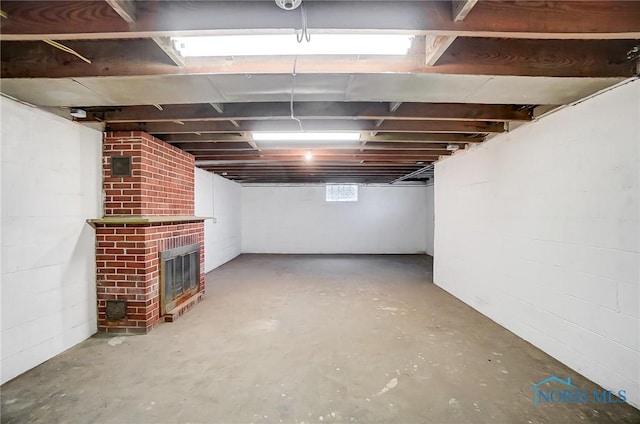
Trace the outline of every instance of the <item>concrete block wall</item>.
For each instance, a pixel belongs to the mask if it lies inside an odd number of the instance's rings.
[[[102,216],[101,189],[101,149],[102,133],[0,96],[1,122],[1,249],[0,318],[1,357],[0,366],[2,384],[87,338],[96,331],[95,250],[94,231],[85,220]]]
[[[326,202],[325,184],[313,185],[262,185],[242,187],[242,252],[247,253],[337,254],[342,253],[371,254],[408,254],[425,253],[427,228],[426,190],[424,185],[407,186],[359,185],[359,200],[355,202]]]
[[[427,199],[426,208],[426,253],[429,255],[434,256],[434,226],[435,220],[434,211],[435,213],[434,204],[434,186],[431,182],[426,188],[426,201]]]
[[[640,81],[636,80],[548,116],[437,163],[435,170],[435,283],[497,322],[605,388],[613,391],[626,390],[630,403],[640,408],[640,195]],[[528,390],[528,382],[523,382],[522,390]]]
[[[221,176],[196,168],[195,177],[195,190],[196,194],[195,205],[195,211],[198,216],[214,217],[216,221],[209,219],[204,222],[204,237],[206,246],[205,269],[208,272],[229,261],[241,254],[241,187],[238,183],[228,180]]]

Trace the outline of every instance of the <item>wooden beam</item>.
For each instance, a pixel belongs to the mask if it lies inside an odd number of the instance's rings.
[[[196,160],[196,166],[200,167],[223,166],[227,167],[232,166],[245,166],[264,165],[281,167],[287,165],[313,165],[304,161],[303,157],[296,157],[291,156],[280,159],[267,159],[259,158],[248,161],[244,158],[232,160]],[[362,165],[381,165],[401,167],[408,167],[421,166],[416,162],[423,162],[436,161],[437,159],[423,159],[416,161],[415,158],[405,159],[365,159],[365,160],[349,158],[335,159],[324,158],[320,161],[314,161],[313,164],[327,165],[328,164],[355,167]]]
[[[369,131],[423,133],[467,133],[471,134],[484,133],[500,133],[505,131],[504,123],[500,122],[480,121],[439,121],[435,120],[397,121],[386,121],[377,129],[373,121],[327,120],[302,120],[304,131]],[[242,126],[238,128],[228,122],[204,121],[184,122],[180,124],[173,122],[127,123],[113,123],[107,124],[106,131],[144,131],[151,134],[201,133],[232,133],[240,131],[281,131],[298,132],[300,128],[298,122],[291,120],[271,120],[269,121],[243,121]]]
[[[306,6],[311,26],[327,32],[343,32],[347,30],[376,31],[397,31],[426,35],[453,35],[469,37],[594,39],[640,39],[640,5],[633,1],[573,1],[551,2],[525,1],[510,2],[498,1],[483,1],[478,3],[464,21],[455,22],[450,1],[395,1],[377,2],[373,8],[369,2],[353,1],[309,2]],[[105,2],[67,1],[3,1],[2,8],[12,18],[4,22],[0,39],[7,40],[136,38],[184,35],[206,35],[244,31],[292,33],[290,29],[299,27],[299,16],[294,13],[284,13],[268,1],[207,1],[195,2],[173,1],[137,3],[135,28],[130,28]]]
[[[456,40],[457,36],[447,35],[426,35],[425,52],[425,62],[427,66],[434,66],[440,58],[454,41]]]
[[[364,172],[410,172],[419,168],[419,165],[393,164],[379,165],[381,164],[359,164],[328,165],[323,161],[319,161],[307,164],[303,164],[288,162],[284,164],[276,164],[272,163],[266,164],[258,164],[248,163],[241,165],[208,165],[203,167],[217,171],[238,172],[272,172],[276,171],[281,172],[294,172],[302,169],[317,172],[343,172],[347,171]]]
[[[218,103],[209,103],[210,106],[218,112],[218,114],[223,114],[224,112],[224,107],[222,104]]]
[[[513,105],[458,103],[408,103],[400,104],[392,111],[387,109],[384,103],[368,102],[299,102],[294,105],[297,118],[305,119],[385,120],[448,120],[471,121],[532,121],[531,108],[519,108]],[[263,103],[227,103],[222,110],[222,105],[216,104],[221,111],[213,113],[209,104],[173,105],[163,105],[163,111],[151,106],[134,106],[87,108],[87,118],[80,121],[94,121],[113,123],[142,122],[205,121],[286,120],[290,115],[290,104],[286,102],[267,102]]]
[[[434,66],[440,58],[447,50],[452,43],[457,39],[457,35],[427,35],[425,43],[425,62],[427,66]],[[452,13],[454,22],[462,21],[476,4],[478,0],[452,0]]]
[[[205,133],[201,134],[188,133],[186,134],[155,134],[156,137],[166,142],[170,143],[193,142],[211,142],[224,143],[247,142],[253,140],[249,137],[236,134]]]
[[[478,121],[474,122],[466,121],[386,121],[377,129],[381,132],[408,132],[413,133],[417,132],[462,133],[469,133],[473,134],[480,133],[500,133],[506,131],[504,123],[488,122],[482,122]],[[442,124],[451,124],[449,127]]]
[[[473,7],[477,4],[478,0],[452,0],[452,13],[454,22],[458,22],[464,20]]]
[[[302,176],[292,177],[283,177],[279,178],[275,177],[234,177],[225,177],[244,184],[257,183],[306,183],[310,184],[339,183],[354,183],[369,184],[380,183],[378,184],[390,183],[394,178],[394,176],[383,177],[381,176],[375,176],[355,177],[357,176],[345,177],[332,176],[316,175],[318,176],[300,177]]]
[[[320,161],[306,164],[299,162],[286,161],[282,162],[266,161],[261,162],[256,161],[246,163],[205,165],[199,164],[201,166],[217,170],[225,170],[237,172],[244,170],[250,171],[271,170],[278,169],[283,171],[300,169],[302,167],[307,169],[335,171],[355,169],[374,170],[414,170],[420,167],[415,164],[375,163],[361,162],[356,163],[348,162],[344,162]]]
[[[396,143],[403,145],[410,145],[416,143],[479,143],[484,141],[484,136],[462,134],[440,133],[385,133],[374,136],[365,133],[361,135],[361,140],[369,142],[377,143],[381,142]],[[159,133],[154,135],[162,140],[170,143],[201,142],[215,142],[219,143],[236,142],[248,142],[252,141],[250,136],[233,135],[221,133],[205,133],[198,135],[190,133],[163,134]]]
[[[391,114],[395,113],[398,108],[402,105],[402,102],[391,102],[389,105],[389,110]]]
[[[189,142],[185,143],[174,143],[175,146],[183,150],[188,151],[214,150],[221,151],[253,151],[256,149],[248,142]]]
[[[168,37],[152,37],[152,39],[155,43],[167,56],[176,66],[182,67],[186,65],[185,59],[175,48],[170,38]]]
[[[381,154],[376,155],[372,154],[342,154],[316,155],[314,152],[314,159],[317,160],[322,157],[328,160],[346,160],[351,161],[374,160],[384,160],[396,162],[403,161],[407,161],[411,162],[420,161],[436,160],[442,155],[403,155]],[[205,155],[196,157],[196,161],[245,161],[249,162],[253,160],[282,161],[290,160],[291,161],[304,161],[304,153],[297,155],[278,155],[274,154],[268,155],[240,155],[236,154],[230,155]]]
[[[306,56],[298,58],[295,69],[298,74],[402,73],[424,74],[501,75],[560,77],[631,77],[635,71],[634,63],[626,59],[627,52],[637,44],[635,40],[534,40],[467,38],[461,37],[451,45],[435,66],[426,66],[424,50],[405,56],[365,56],[357,58],[346,56]],[[91,40],[69,41],[64,44],[78,51],[91,52],[92,64],[70,63],[65,54],[43,51],[40,42],[2,42],[2,78],[38,78],[87,77],[208,74],[290,74],[296,58],[288,56],[261,57],[257,56],[233,58],[189,58],[184,67],[176,67],[150,38],[130,40]]]
[[[468,66],[473,68],[479,74],[506,75],[514,65],[522,70],[522,75],[545,75],[549,69],[554,69],[554,77],[572,77],[592,75],[602,75],[617,67],[617,72],[628,73],[634,65],[626,60],[626,50],[635,43],[630,40],[609,41],[605,40],[527,40],[523,39],[505,40],[489,38],[461,38],[454,43],[440,59],[436,68],[444,70]],[[519,65],[522,58],[527,61],[526,71]]]
[[[419,150],[430,149],[445,150],[449,144],[453,144],[457,145],[461,149],[465,147],[467,143],[416,143],[406,142],[402,143],[392,142],[367,142],[363,150],[395,150],[399,149],[406,150]]]
[[[113,8],[116,13],[126,21],[130,26],[134,24],[136,20],[135,10],[136,12],[136,4],[131,0],[106,0],[107,4]],[[184,59],[174,47],[171,41],[170,37],[154,36],[152,39],[155,43],[167,56],[175,65],[184,67],[185,63]]]
[[[394,114],[398,108],[402,105],[402,102],[390,102],[389,105],[389,110],[390,114]],[[375,122],[375,126],[378,127],[384,122],[384,118],[380,118]],[[372,132],[372,135],[376,135],[377,131],[373,131],[375,132]],[[362,143],[365,144],[365,142]]]
[[[204,156],[225,156],[232,155],[254,157],[259,154],[260,157],[271,156],[304,156],[308,150],[312,150],[314,156],[354,155],[371,156],[385,155],[394,157],[401,156],[411,157],[416,156],[422,157],[427,156],[449,155],[451,152],[444,149],[368,149],[362,150],[352,148],[313,148],[309,149],[305,148],[298,148],[290,149],[286,148],[276,149],[263,149],[259,152],[251,150],[229,152],[229,150],[207,149],[195,148],[197,149],[187,149],[180,147],[196,156],[196,158]]]
[[[435,133],[430,134],[428,133],[379,133],[375,136],[368,137],[364,134],[362,138],[368,140],[368,142],[385,142],[404,143],[427,142],[432,142],[436,143],[441,142],[446,142],[481,143],[486,139],[483,135],[473,134],[455,134],[443,133],[439,134]]]
[[[108,5],[126,22],[129,24],[135,23],[136,19],[136,6],[134,2],[130,0],[105,0]]]

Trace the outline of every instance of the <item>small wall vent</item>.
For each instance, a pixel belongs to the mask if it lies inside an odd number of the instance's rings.
[[[127,300],[106,300],[106,321],[121,321],[126,319],[127,315]]]
[[[111,156],[111,177],[128,177],[132,176],[132,156]]]

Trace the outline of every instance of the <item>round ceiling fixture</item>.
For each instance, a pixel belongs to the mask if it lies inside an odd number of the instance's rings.
[[[303,0],[275,0],[275,2],[281,9],[288,10],[293,10],[297,8],[301,5],[302,1]]]

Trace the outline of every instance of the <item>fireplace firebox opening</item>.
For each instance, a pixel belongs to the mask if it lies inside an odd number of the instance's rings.
[[[170,311],[194,295],[199,291],[200,277],[200,244],[192,244],[190,245],[166,250],[160,253],[160,314],[163,315]]]

